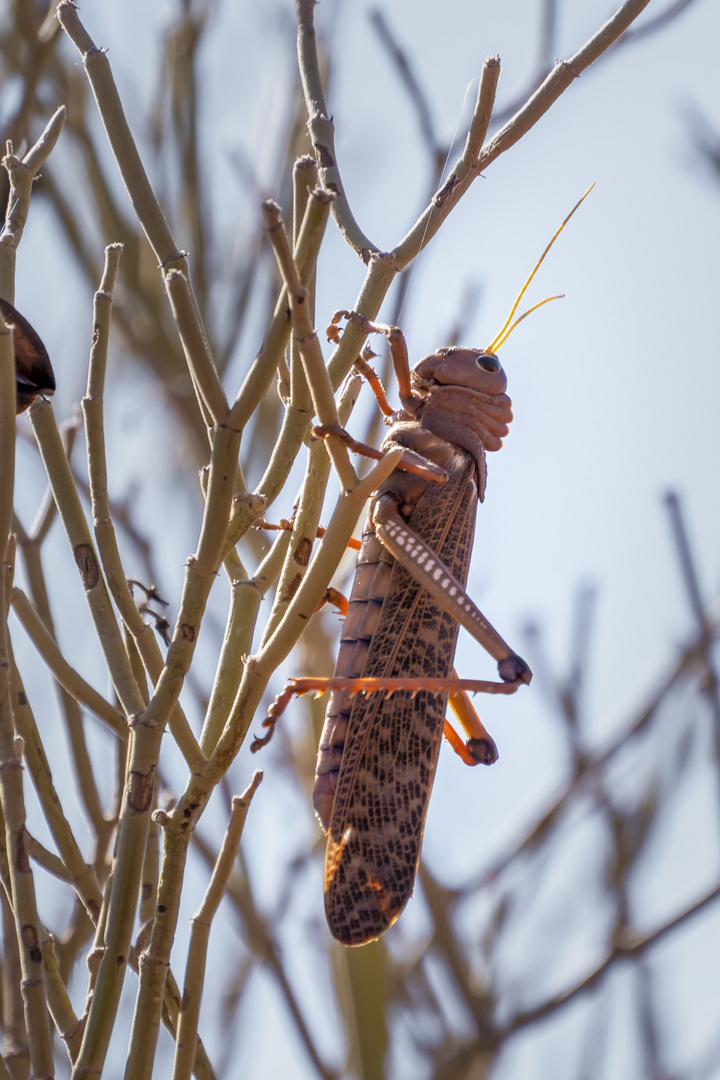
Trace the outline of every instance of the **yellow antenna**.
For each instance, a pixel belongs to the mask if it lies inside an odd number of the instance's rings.
[[[569,213],[555,233],[540,257],[517,297],[509,315],[500,331],[487,348],[487,352],[495,352],[507,339],[512,330],[531,313],[544,304],[556,299],[562,298],[563,294],[546,298],[527,310],[523,315],[512,321],[522,298],[539,268],[561,232],[593,188],[594,182]]]

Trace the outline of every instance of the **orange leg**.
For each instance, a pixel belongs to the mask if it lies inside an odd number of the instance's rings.
[[[361,548],[362,544],[361,540],[351,537],[347,544],[348,549],[359,551]],[[316,533],[317,538],[322,538],[326,534],[326,527],[319,526]]]
[[[265,531],[292,531],[294,526],[293,521],[281,518],[277,524],[267,522],[263,517],[254,523],[253,527]],[[361,541],[352,537],[346,546],[350,549],[359,551],[361,547]],[[316,536],[319,540],[325,535],[326,529],[320,525],[316,532]]]
[[[453,749],[467,765],[492,764],[498,759],[498,753],[494,741],[482,723],[466,691],[450,691],[448,705],[468,737],[465,744],[446,718],[443,735]],[[453,675],[456,679],[458,674],[453,669]]]
[[[377,355],[366,345],[354,364],[355,369],[368,383],[377,401],[379,408],[385,417],[393,416],[395,411],[389,404],[383,387],[377,374],[367,361]],[[333,321],[327,329],[328,340],[336,344],[340,341],[342,335],[336,321],[348,313],[337,311],[333,317]]]
[[[343,318],[353,323],[366,333],[377,333],[386,335],[400,392],[400,398],[403,403],[412,400],[415,396],[411,388],[409,361],[406,342],[402,331],[397,327],[372,321],[367,319],[355,311],[342,310],[334,313],[331,323],[327,331],[328,339],[335,342],[339,340],[338,322]]]
[[[412,473],[436,483],[444,483],[447,479],[447,472],[440,467],[435,465],[413,451],[406,448],[403,452],[403,456],[397,466],[400,470]],[[339,438],[351,451],[376,460],[380,460],[384,457],[383,453],[368,445],[356,440],[342,427],[314,426],[312,430],[315,437],[325,439],[332,437]]]
[[[262,726],[267,729],[267,735],[253,739],[250,749],[254,753],[270,741],[275,725],[295,693],[299,696],[313,691],[318,697],[329,691],[344,690],[352,694],[384,692],[389,696],[398,691],[409,691],[414,695],[422,691],[441,693],[446,691],[462,701],[464,692],[475,693],[510,694],[516,692],[521,683],[451,678],[373,678],[306,677],[290,679],[269,710]],[[464,720],[468,720],[471,730],[477,733],[470,736],[469,743],[486,744],[473,747],[466,745],[459,754],[465,760],[472,759],[472,764],[486,762],[495,745],[470,705],[470,712],[475,716],[473,721],[461,707],[462,720],[453,703],[453,708],[464,727]],[[454,731],[450,741],[454,748],[463,743]]]
[[[395,410],[393,410],[388,401],[383,387],[377,374],[367,361],[363,354],[355,361],[354,366],[356,370],[367,382],[375,397],[379,407],[384,416],[389,417],[394,415]]]
[[[315,610],[315,614],[327,603],[332,604],[339,612],[343,616],[347,615],[349,608],[349,603],[346,597],[333,587],[328,587]]]

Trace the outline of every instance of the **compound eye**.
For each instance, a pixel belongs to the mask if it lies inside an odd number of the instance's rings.
[[[476,358],[476,365],[483,371],[490,373],[496,373],[500,371],[500,362],[494,354],[487,353],[489,354],[482,354]]]

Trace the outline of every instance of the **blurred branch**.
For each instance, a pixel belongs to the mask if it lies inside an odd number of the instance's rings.
[[[705,667],[705,676],[702,689],[713,714],[715,762],[720,766],[720,687],[712,648],[714,635],[704,609],[699,582],[699,578],[682,515],[679,498],[675,492],[669,492],[665,498],[682,579],[687,593],[690,607],[698,629],[698,649],[702,651]]]
[[[631,44],[651,35],[664,28],[686,9],[690,7],[694,0],[675,0],[665,11],[646,21],[639,26],[628,29],[620,40],[619,44]]]
[[[596,985],[616,962],[643,955],[646,951],[711,904],[720,897],[720,883],[692,905],[650,933],[643,935],[628,933],[626,941],[615,945],[598,965],[580,981],[561,993],[556,995],[534,1008],[518,1013],[500,1029],[500,1037],[504,1038],[545,1018],[564,1006],[586,991],[593,989]]]
[[[415,111],[422,140],[436,170],[442,168],[447,155],[437,136],[429,102],[420,82],[415,73],[410,59],[398,41],[381,9],[373,7],[369,14],[370,21],[382,45],[387,51],[407,94],[409,100]]]
[[[297,999],[284,968],[282,950],[275,936],[275,929],[278,924],[278,913],[269,918],[264,917],[258,908],[249,877],[241,855],[240,868],[236,867],[228,882],[227,894],[243,924],[246,946],[251,952],[255,962],[259,961],[266,965],[278,983],[282,997],[297,1029],[298,1034],[318,1074],[326,1080],[332,1080],[337,1074],[322,1061]],[[203,838],[196,832],[194,836],[194,845],[200,853],[207,867],[212,867],[215,857],[214,852]]]
[[[587,782],[622,752],[651,725],[661,704],[671,690],[688,677],[697,678],[701,675],[703,666],[701,645],[694,639],[680,654],[668,673],[662,676],[655,691],[650,694],[645,705],[637,709],[622,731],[612,739],[604,749],[592,754],[585,752],[581,758],[579,770],[570,780],[563,790],[533,823],[526,835],[459,890],[463,895],[483,888],[491,883],[521,854],[538,848],[567,808],[572,797],[583,790]],[[712,631],[715,641],[720,637],[720,621],[712,620]]]
[[[118,167],[140,222],[160,265],[166,270],[175,263],[182,264],[186,255],[178,250],[154,194],[128,126],[105,52],[97,48],[81,23],[77,10],[71,0],[61,0],[56,12],[60,24],[80,54]]]

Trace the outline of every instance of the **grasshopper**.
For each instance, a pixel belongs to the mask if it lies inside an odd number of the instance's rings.
[[[531,671],[488,622],[465,592],[478,502],[485,498],[486,451],[499,449],[512,417],[503,369],[495,354],[477,349],[447,348],[423,359],[410,373],[402,331],[363,320],[363,329],[387,334],[401,393],[402,411],[397,414],[382,450],[399,445],[435,465],[442,475],[430,479],[397,468],[371,500],[333,680],[362,680],[362,690],[392,690],[394,678],[410,686],[391,693],[353,693],[358,684],[337,685],[332,694],[320,742],[313,799],[315,810],[328,836],[325,870],[325,907],[330,930],[345,945],[359,945],[378,937],[398,916],[412,893],[431,788],[437,763],[449,692],[470,732],[465,761],[490,763],[498,757],[493,743],[462,696],[463,684],[453,677],[453,658],[460,624],[497,660],[501,683],[472,684],[472,689],[508,692],[531,680]]]
[[[334,676],[330,679],[293,678],[271,708],[265,725],[271,728],[294,693],[332,691],[319,746],[313,795],[314,808],[328,839],[325,863],[325,910],[331,934],[345,946],[362,945],[377,938],[396,920],[413,892],[429,800],[443,734],[468,764],[494,763],[498,751],[469,702],[468,692],[512,693],[532,679],[532,672],[480,612],[465,591],[473,539],[477,503],[485,498],[486,452],[499,450],[512,418],[506,376],[495,352],[515,326],[547,299],[512,321],[522,296],[559,233],[586,196],[582,197],[557,231],[524,285],[502,330],[487,349],[448,347],[424,358],[410,371],[405,339],[400,328],[369,321],[356,312],[341,311],[335,315],[327,336],[337,341],[339,320],[346,317],[366,332],[386,335],[403,407],[394,414],[376,380],[360,362],[357,366],[368,378],[391,429],[381,450],[403,447],[403,461],[372,497],[343,628]],[[452,666],[460,624],[496,659],[501,682],[458,679]],[[314,428],[316,436],[343,439],[355,450],[382,457],[338,429]],[[465,744],[444,718],[448,701],[469,737]]]
[[[509,694],[531,679],[530,669],[493,628],[465,592],[478,501],[483,501],[486,481],[485,451],[500,449],[512,415],[505,374],[495,353],[485,350],[447,347],[424,359],[410,372],[405,338],[398,328],[372,322],[345,310],[336,314],[328,335],[337,338],[337,321],[346,316],[367,332],[387,335],[403,408],[393,414],[378,383],[371,381],[381,407],[393,425],[378,454],[338,430],[314,428],[317,437],[343,437],[353,449],[378,456],[399,445],[404,451],[403,460],[371,500],[349,603],[338,604],[346,615],[333,679],[292,679],[269,712],[273,724],[294,693],[332,690],[319,748],[313,797],[315,810],[328,839],[325,867],[325,908],[330,931],[344,945],[361,945],[378,937],[396,919],[412,894],[429,800],[443,732],[468,764],[495,762],[497,750],[468,701],[467,690]],[[463,624],[497,661],[501,682],[456,679],[452,668],[459,626]],[[448,700],[470,737],[465,746],[444,718]]]

